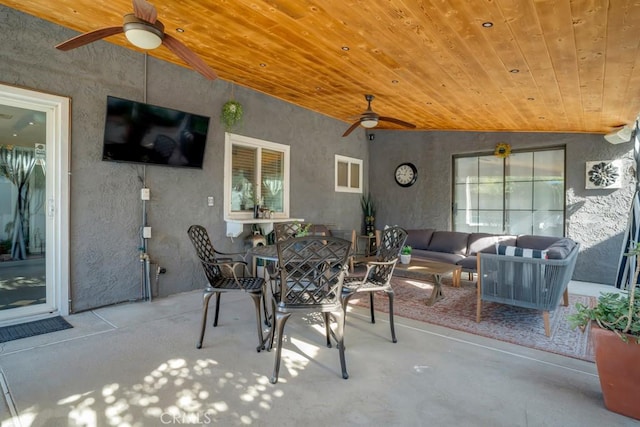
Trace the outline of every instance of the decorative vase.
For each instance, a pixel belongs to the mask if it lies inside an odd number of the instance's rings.
[[[609,410],[636,419],[640,419],[640,406],[637,401],[640,394],[640,353],[640,346],[637,342],[637,337],[627,335],[628,341],[624,341],[612,331],[600,328],[596,323],[592,322],[590,332],[594,348],[596,363],[605,407]]]
[[[411,256],[410,254],[401,254],[400,257],[400,262],[403,264],[410,264]]]

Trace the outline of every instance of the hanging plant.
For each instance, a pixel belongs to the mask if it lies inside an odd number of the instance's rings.
[[[505,143],[498,143],[495,148],[494,154],[495,156],[503,159],[508,157],[511,153],[511,147],[509,144]]]
[[[241,104],[236,101],[230,100],[225,103],[222,108],[221,116],[221,120],[225,127],[225,130],[229,131],[230,129],[241,121],[243,114],[243,109]]]

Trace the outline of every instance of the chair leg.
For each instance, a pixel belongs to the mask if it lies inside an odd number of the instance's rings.
[[[478,324],[481,320],[481,311],[482,307],[481,292],[481,282],[480,265],[480,261],[478,258],[477,274],[476,291],[477,295],[476,314],[476,321]]]
[[[269,330],[269,334],[266,340],[268,344],[265,349],[270,352],[273,347],[275,332],[275,318],[276,304],[274,300],[272,300],[272,319],[271,321],[272,325]]]
[[[327,347],[330,348],[332,347],[331,340],[331,336],[330,317],[328,312],[324,314],[324,319],[326,334]]]
[[[282,348],[283,332],[285,324],[291,315],[291,313],[287,313],[275,312],[274,328],[277,329],[277,344],[275,358],[274,370],[271,378],[269,383],[276,384],[278,380],[280,366],[281,352]]]
[[[344,342],[344,333],[345,317],[344,310],[340,310],[332,313],[336,322],[335,338],[337,342],[337,346],[339,350],[340,360],[343,380],[349,378],[346,367],[345,349]]]
[[[545,335],[548,337],[552,336],[551,335],[550,326],[549,311],[544,311],[543,314],[544,325],[545,331]]]
[[[394,294],[393,290],[388,290],[390,291],[386,291],[389,301],[389,319],[391,331],[392,341],[393,343],[397,343],[397,340],[395,332],[394,319],[394,311],[393,306],[394,298]]]
[[[218,322],[219,308],[220,306],[221,292],[216,292],[216,302],[215,309],[213,326],[216,327],[217,327]]]
[[[267,297],[268,293],[266,284],[265,280],[265,284],[262,289],[262,300],[264,316],[264,322],[265,326],[270,327],[271,327],[271,323],[269,319],[269,314],[267,308]]]
[[[566,288],[563,294],[563,304],[564,306],[568,306],[569,304],[569,299],[568,288]]]
[[[373,292],[369,292],[370,300],[370,307],[371,323],[375,323],[374,304],[374,294]]]
[[[258,294],[259,293],[249,293],[254,303],[256,314],[257,320],[258,340],[258,344],[257,351],[260,352],[264,347],[264,340],[262,332],[261,304],[263,297],[262,293]]]
[[[202,320],[201,331],[200,335],[199,340],[196,346],[198,349],[202,348],[202,344],[205,332],[206,326],[208,307],[210,299],[214,292],[207,290],[205,290],[203,294],[203,309]]]

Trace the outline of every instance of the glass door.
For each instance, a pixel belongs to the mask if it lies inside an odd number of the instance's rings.
[[[62,233],[67,230],[68,209],[63,208],[62,199],[68,198],[68,190],[63,183],[66,169],[59,169],[62,164],[68,165],[68,160],[60,161],[67,149],[68,122],[62,118],[66,115],[68,120],[68,111],[59,106],[67,99],[16,88],[0,85],[0,325],[20,322],[37,317],[54,314],[68,314],[68,244]]]

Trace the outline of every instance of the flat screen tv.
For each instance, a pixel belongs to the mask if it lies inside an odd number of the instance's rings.
[[[195,168],[202,168],[210,118],[194,114],[134,101],[108,96],[103,147],[103,161],[110,161],[136,163]]]

